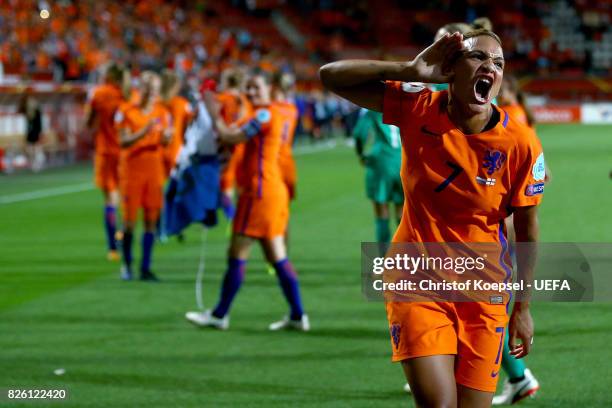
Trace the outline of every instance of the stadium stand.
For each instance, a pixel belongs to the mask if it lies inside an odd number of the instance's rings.
[[[543,118],[572,118],[580,121],[580,101],[608,101],[612,91],[612,30],[610,23],[612,12],[608,2],[593,2],[585,0],[564,0],[545,2],[531,0],[496,3],[479,0],[461,2],[446,0],[427,2],[405,2],[397,0],[336,0],[314,1],[247,0],[216,1],[108,0],[95,2],[72,0],[52,2],[36,0],[13,0],[0,3],[0,83],[5,91],[0,102],[0,150],[19,150],[23,126],[17,110],[22,94],[39,89],[57,93],[56,98],[68,98],[71,112],[71,126],[52,130],[52,106],[43,101],[43,142],[49,155],[82,146],[72,157],[84,157],[91,144],[79,136],[78,102],[83,100],[89,87],[98,81],[100,67],[111,61],[125,63],[135,75],[145,69],[173,68],[183,75],[196,78],[215,77],[228,66],[257,66],[268,71],[281,69],[294,72],[298,80],[297,87],[304,99],[302,116],[308,115],[299,128],[317,135],[317,125],[325,121],[316,113],[339,104],[320,90],[317,73],[319,65],[331,60],[351,57],[409,59],[424,45],[430,42],[436,29],[443,24],[454,21],[471,21],[480,16],[488,16],[503,39],[509,70],[520,77],[523,89],[529,93],[540,110],[554,106]],[[568,109],[559,117],[558,108]],[[608,110],[600,114],[607,119]]]

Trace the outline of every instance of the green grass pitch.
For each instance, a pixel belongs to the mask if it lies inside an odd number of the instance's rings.
[[[389,362],[390,348],[383,304],[365,302],[360,291],[360,242],[374,239],[372,209],[364,197],[363,172],[350,149],[342,147],[297,157],[300,177],[298,199],[292,209],[290,255],[301,277],[304,301],[313,326],[311,333],[268,333],[267,324],[283,315],[287,309],[274,277],[269,275],[257,248],[247,270],[246,281],[233,306],[230,331],[197,330],[183,319],[185,311],[195,308],[193,283],[200,250],[201,228],[192,225],[183,244],[173,241],[155,247],[154,268],[164,282],[159,284],[125,283],[118,281],[118,264],[105,261],[100,192],[91,190],[0,205],[0,388],[68,388],[70,400],[47,406],[106,407],[340,406],[344,407],[413,406],[402,390],[403,380],[400,367]],[[612,407],[612,347],[612,304],[537,304],[532,306],[536,327],[534,349],[527,362],[543,386],[537,398],[523,404],[528,407]],[[561,125],[538,128],[554,178],[548,187],[541,210],[542,241],[611,242],[610,209],[612,184],[608,177],[612,147],[609,127]],[[90,166],[76,166],[33,175],[0,176],[0,199],[38,190],[90,182]],[[227,224],[223,224],[209,233],[206,246],[205,303],[211,307],[216,300],[225,264]],[[67,370],[63,377],[52,374],[57,367]]]

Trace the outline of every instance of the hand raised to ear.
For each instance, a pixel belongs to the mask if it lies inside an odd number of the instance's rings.
[[[442,37],[424,50],[411,61],[411,64],[415,70],[421,82],[430,83],[446,83],[451,79],[451,75],[446,70],[446,65],[450,59],[456,52],[461,50],[463,46],[463,37],[461,33],[447,34]]]

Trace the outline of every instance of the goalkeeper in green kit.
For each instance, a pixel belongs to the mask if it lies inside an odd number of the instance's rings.
[[[391,211],[390,207],[394,208],[397,224],[401,218],[404,196],[400,177],[401,155],[401,145],[399,129],[395,126],[383,124],[382,119],[382,113],[362,109],[352,133],[355,140],[356,151],[362,164],[366,167],[366,190],[367,196],[373,203],[375,215],[376,241],[387,244],[391,239],[390,216]],[[373,143],[367,153],[364,154],[365,146],[372,135]]]

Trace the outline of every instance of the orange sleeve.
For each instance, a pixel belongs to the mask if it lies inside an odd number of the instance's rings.
[[[422,85],[395,81],[386,81],[383,102],[383,123],[391,125],[401,126],[402,121],[406,119],[406,116],[413,113],[418,102],[423,97],[427,96],[432,93]]]
[[[113,119],[115,128],[118,130],[128,127],[127,108],[125,105],[122,105],[118,107],[117,111],[116,111]]]
[[[522,128],[527,130],[524,136],[521,136],[517,145],[517,158],[518,166],[515,170],[516,175],[513,184],[511,196],[511,206],[516,207],[534,206],[540,204],[544,190],[546,169],[543,150],[539,141],[534,132],[526,128]]]

